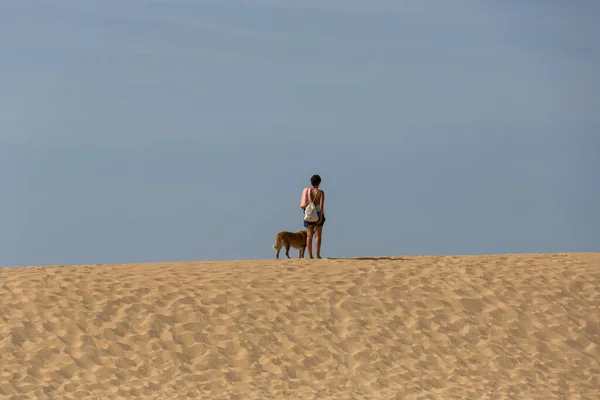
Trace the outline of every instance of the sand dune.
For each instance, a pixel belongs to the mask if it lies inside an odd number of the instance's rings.
[[[21,399],[416,399],[600,399],[600,254],[560,254],[544,254],[438,257],[165,263],[157,264],[0,268],[0,398]]]

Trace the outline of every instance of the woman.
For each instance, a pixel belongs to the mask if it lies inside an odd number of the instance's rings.
[[[309,258],[313,259],[312,245],[313,235],[315,238],[316,258],[320,259],[321,257],[320,253],[322,240],[322,229],[325,221],[324,206],[325,195],[323,190],[319,189],[321,179],[319,175],[313,175],[310,180],[312,187],[303,189],[300,206],[302,210],[305,210],[308,204],[312,201],[316,207],[319,218],[316,222],[312,222],[304,221],[304,225],[307,231],[307,246]]]

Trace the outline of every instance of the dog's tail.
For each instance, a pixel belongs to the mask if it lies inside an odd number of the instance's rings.
[[[272,247],[276,252],[279,246],[280,249],[281,245],[281,242],[280,244],[281,240],[279,235],[278,235],[275,240],[275,244]]]

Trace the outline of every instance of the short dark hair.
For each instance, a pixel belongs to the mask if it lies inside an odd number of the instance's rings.
[[[320,176],[315,174],[315,175],[312,176],[310,180],[312,185],[312,186],[316,186],[320,184],[321,182],[321,178]]]

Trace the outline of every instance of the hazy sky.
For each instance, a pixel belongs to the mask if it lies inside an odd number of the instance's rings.
[[[0,171],[2,215],[0,223],[0,266],[194,260],[274,258],[273,243],[277,231],[302,229],[300,195],[313,173],[321,174],[326,200],[323,257],[389,255],[600,251],[600,24],[600,1],[414,1],[380,0],[229,1],[3,0],[0,6]]]

